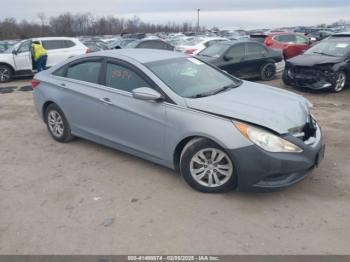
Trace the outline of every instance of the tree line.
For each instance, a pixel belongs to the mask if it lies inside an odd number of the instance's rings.
[[[184,23],[180,24],[174,23],[160,24],[156,24],[144,22],[136,16],[128,19],[111,16],[96,17],[89,13],[81,14],[77,14],[65,13],[60,15],[47,18],[44,13],[39,13],[38,18],[36,22],[31,22],[26,20],[18,21],[13,18],[6,18],[0,21],[0,39],[23,39],[35,37],[56,36],[78,36],[101,35],[113,35],[125,33],[145,33],[168,32],[182,32],[197,31],[196,27],[189,23]]]

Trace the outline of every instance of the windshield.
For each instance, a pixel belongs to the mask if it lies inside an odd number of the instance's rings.
[[[205,49],[201,52],[200,51],[199,55],[210,57],[213,57],[218,58],[225,53],[230,46],[228,45],[218,44],[214,44]]]
[[[232,77],[232,78],[195,58],[188,57],[190,58],[179,58],[153,62],[146,64],[147,67],[177,94],[183,97],[189,98],[192,97],[208,96],[217,93],[220,89],[224,90],[228,87],[236,87],[240,85],[241,81]]]
[[[350,42],[343,42],[327,41],[323,41],[306,51],[305,54],[321,54],[330,56],[341,57],[345,56],[346,54],[350,52]]]

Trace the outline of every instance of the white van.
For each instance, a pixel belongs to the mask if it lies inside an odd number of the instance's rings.
[[[47,37],[45,38],[36,38],[24,40],[18,43],[3,53],[0,54],[0,82],[8,82],[17,76],[22,76],[33,75],[34,71],[34,68],[32,60],[31,47],[33,41],[37,41],[41,43],[44,48],[48,51],[48,56],[47,67],[51,67],[64,60],[75,56],[90,52],[91,51],[76,38],[62,37]]]

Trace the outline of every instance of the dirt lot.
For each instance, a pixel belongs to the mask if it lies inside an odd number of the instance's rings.
[[[304,181],[291,188],[278,192],[266,194],[246,194],[234,192],[216,195],[198,193],[189,188],[177,173],[129,155],[80,139],[68,144],[58,144],[50,138],[45,126],[34,109],[31,92],[19,91],[20,87],[28,85],[30,80],[26,79],[1,86],[0,90],[10,86],[16,87],[12,93],[0,94],[0,254],[168,254],[206,253],[213,254],[350,254],[350,88],[339,94],[321,94],[301,93],[314,103],[314,114],[323,128],[327,148],[326,157],[319,168]],[[283,87],[280,78],[266,84]]]

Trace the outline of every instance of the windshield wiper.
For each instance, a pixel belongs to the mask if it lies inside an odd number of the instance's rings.
[[[210,92],[202,93],[189,97],[190,98],[200,98],[209,96],[217,94],[225,91],[229,89],[237,87],[237,86],[233,84],[229,84],[231,85],[228,85]]]
[[[329,53],[320,52],[314,51],[316,52],[312,52],[314,53],[328,56],[335,57],[335,55],[327,54]]]

